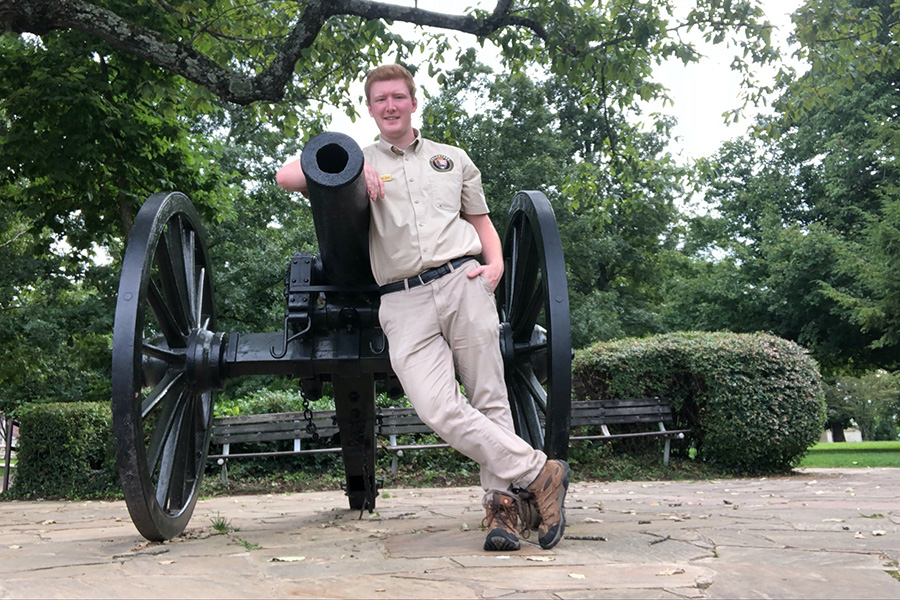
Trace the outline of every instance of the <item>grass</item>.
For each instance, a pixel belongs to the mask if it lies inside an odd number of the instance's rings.
[[[821,443],[813,446],[797,467],[832,468],[891,467],[900,468],[900,441],[884,441],[880,442],[855,442]]]
[[[227,535],[239,530],[233,526],[229,520],[217,513],[216,515],[211,518],[212,525],[215,532],[219,534]]]

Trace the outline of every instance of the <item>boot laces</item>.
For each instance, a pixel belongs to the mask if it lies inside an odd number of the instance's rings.
[[[524,503],[517,495],[511,494],[498,494],[497,499],[490,502],[486,509],[486,516],[482,522],[482,527],[489,528],[493,528],[494,521],[498,521],[501,526],[506,529],[515,532],[523,539],[527,539],[530,534],[530,530],[525,522],[520,520],[520,513],[523,508]],[[508,502],[503,502],[503,498],[508,499]]]

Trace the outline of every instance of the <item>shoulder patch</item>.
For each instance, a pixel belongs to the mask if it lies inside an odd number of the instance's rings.
[[[429,163],[434,170],[440,172],[450,172],[454,167],[454,163],[448,156],[441,154],[430,157]]]

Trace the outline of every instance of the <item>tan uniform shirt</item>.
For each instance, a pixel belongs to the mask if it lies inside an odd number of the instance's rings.
[[[489,210],[485,201],[480,172],[465,152],[461,149],[422,138],[417,131],[417,138],[404,153],[383,140],[363,149],[366,161],[378,171],[384,181],[385,197],[371,203],[371,223],[369,237],[370,260],[376,282],[380,285],[414,276],[427,269],[441,265],[457,257],[480,254],[482,247],[474,227],[461,218],[461,213],[472,215],[487,214]]]

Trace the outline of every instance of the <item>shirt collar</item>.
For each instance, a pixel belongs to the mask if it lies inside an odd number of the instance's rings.
[[[405,151],[400,149],[380,138],[378,142],[378,147],[384,152],[390,155],[398,156],[402,156],[408,152],[414,154],[416,154],[421,144],[421,132],[417,129],[413,129],[415,134],[415,138]]]

